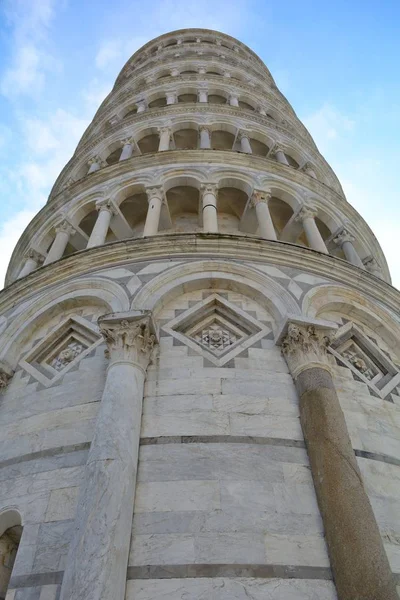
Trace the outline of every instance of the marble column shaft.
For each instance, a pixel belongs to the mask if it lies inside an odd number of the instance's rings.
[[[71,236],[75,234],[75,231],[71,225],[66,221],[64,221],[55,228],[56,234],[55,238],[47,255],[45,259],[43,264],[46,265],[56,261],[62,258],[63,254]]]
[[[344,253],[347,260],[352,264],[360,268],[365,269],[364,265],[362,261],[354,247],[353,243],[355,239],[347,230],[343,229],[334,239],[334,242],[338,245],[342,247]]]
[[[149,311],[133,311],[122,316],[108,315],[99,320],[100,329],[107,342],[110,358],[104,390],[98,413],[95,430],[81,486],[74,526],[61,592],[61,600],[125,600],[126,576],[131,536],[140,434],[144,380],[151,350],[155,341],[154,330]]]
[[[19,274],[18,279],[22,278],[26,276],[32,272],[43,262],[44,258],[40,253],[32,249],[30,249],[25,256],[26,261]]]
[[[315,221],[315,218],[317,214],[317,210],[315,208],[308,206],[303,206],[300,210],[295,220],[301,221],[304,229],[309,246],[313,249],[326,254],[330,254],[329,253],[321,234]]]
[[[123,140],[122,145],[123,143],[123,146],[119,161],[128,160],[126,159],[132,158],[131,157],[133,153],[133,147],[134,141],[132,138],[128,138],[130,139]]]
[[[271,217],[268,204],[271,197],[271,192],[254,191],[252,198],[252,203],[255,208],[256,212],[260,236],[266,239],[277,240],[277,236]]]
[[[147,189],[148,201],[148,209],[143,233],[143,237],[145,237],[157,234],[159,226],[161,211],[163,200],[163,191],[162,187],[155,187]]]
[[[274,153],[277,161],[282,164],[289,166],[289,163],[282,149],[278,147],[274,149]]]
[[[109,200],[102,200],[96,203],[96,207],[99,212],[94,226],[87,244],[87,248],[89,248],[100,245],[104,244],[106,239],[111,219],[114,213],[114,208]]]
[[[201,190],[202,194],[202,198],[203,228],[204,232],[213,233],[218,233],[217,202],[217,186],[213,184],[209,185],[204,185]]]
[[[359,469],[332,377],[326,348],[330,341],[326,331],[319,330],[313,325],[289,323],[287,335],[282,344],[282,349],[295,382],[300,400],[300,418],[309,457],[318,503],[323,521],[331,564],[339,600],[398,600],[395,585],[380,533]]]
[[[248,134],[244,132],[240,132],[238,136],[238,140],[240,141],[241,146],[241,150],[243,153],[252,154],[252,149],[249,138]]]
[[[210,130],[206,127],[202,126],[201,128],[200,126],[200,149],[207,149],[211,148],[211,139]]]
[[[171,129],[168,127],[162,127],[159,132],[160,136],[159,141],[159,146],[158,151],[165,151],[169,150],[171,133]]]

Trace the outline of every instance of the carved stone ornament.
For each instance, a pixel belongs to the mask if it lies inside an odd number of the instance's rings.
[[[304,205],[299,211],[295,218],[296,221],[301,221],[301,222],[308,218],[314,218],[317,216],[318,212],[316,208],[312,206],[306,205]]]
[[[146,371],[150,358],[151,352],[157,340],[156,338],[154,325],[150,314],[146,311],[137,311],[137,314],[124,313],[124,318],[118,318],[117,314],[99,318],[99,325],[100,331],[107,345],[109,356],[111,363],[122,362],[128,362],[137,365]]]
[[[26,259],[30,259],[35,261],[38,265],[43,263],[44,261],[44,257],[41,253],[36,250],[32,248],[31,248],[25,253],[24,258]]]
[[[268,204],[268,203],[272,196],[271,192],[269,191],[254,190],[254,191],[251,198],[251,206],[254,207],[260,203],[264,203]]]
[[[65,233],[69,236],[73,236],[76,232],[72,225],[67,221],[63,219],[55,228],[56,235],[58,233]]]
[[[282,342],[281,347],[293,378],[296,378],[302,372],[307,369],[315,367],[323,368],[331,372],[331,363],[328,357],[327,348],[331,344],[333,337],[333,332],[325,329],[319,329],[315,325],[307,324],[299,324],[290,322],[288,325],[287,333]]]
[[[4,363],[0,362],[0,390],[5,389],[7,386],[13,375],[13,370]]]
[[[96,200],[95,207],[96,205],[96,210],[100,212],[100,211],[104,210],[109,212],[113,215],[116,214],[116,210],[111,201],[112,200],[106,199],[102,199],[97,201]]]
[[[353,236],[345,229],[343,229],[333,240],[335,244],[341,246],[346,242],[348,242],[353,243],[355,240],[354,236]]]

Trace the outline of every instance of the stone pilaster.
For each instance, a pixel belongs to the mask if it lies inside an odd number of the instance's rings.
[[[328,358],[327,348],[332,338],[332,332],[324,326],[291,321],[286,326],[286,334],[282,341],[282,350],[296,385],[300,400],[300,418],[309,457],[318,503],[323,521],[331,564],[339,600],[398,600],[394,582],[377,523],[365,489],[331,374],[331,364]]]
[[[141,422],[143,391],[146,371],[152,349],[156,341],[155,328],[149,311],[134,311],[127,313],[108,315],[99,319],[100,330],[107,344],[110,362],[93,438],[82,482],[71,543],[61,593],[61,600],[123,600],[125,596],[126,576],[132,525]]]

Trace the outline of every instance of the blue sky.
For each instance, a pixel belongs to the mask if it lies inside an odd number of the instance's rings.
[[[348,199],[368,222],[386,253],[394,285],[400,289],[400,265],[398,243],[400,232],[400,79],[399,74],[400,38],[398,31],[400,4],[397,0],[339,0],[335,2],[259,0],[112,0],[0,0],[0,278],[2,282],[11,252],[26,225],[44,203],[54,180],[73,152],[77,142],[129,56],[151,38],[174,29],[196,27],[216,29],[237,37],[252,48],[266,63],[277,83],[313,136],[319,148],[340,178]]]

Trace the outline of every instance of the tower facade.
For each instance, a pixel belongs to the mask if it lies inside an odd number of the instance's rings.
[[[399,293],[392,287],[385,257],[369,226],[346,200],[339,182],[260,59],[246,46],[224,33],[192,28],[170,33],[149,42],[129,59],[53,187],[47,203],[25,230],[11,258],[4,289],[0,294],[0,478],[0,596],[12,600],[204,600],[253,599],[394,600],[400,576],[400,352]]]

